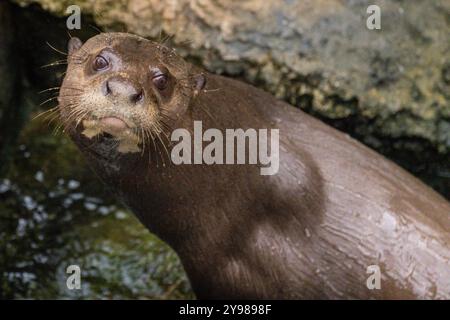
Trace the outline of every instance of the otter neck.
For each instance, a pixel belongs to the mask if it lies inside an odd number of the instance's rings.
[[[317,215],[307,217],[309,212],[316,208],[317,199],[310,197],[303,200],[300,210],[305,216],[298,216],[299,207],[292,207],[292,197],[298,197],[298,194],[291,194],[285,190],[273,187],[273,177],[261,176],[259,165],[174,165],[165,151],[171,152],[171,146],[168,144],[157,148],[160,161],[149,161],[148,157],[137,154],[122,157],[116,161],[111,157],[104,161],[92,157],[89,162],[107,185],[113,188],[115,192],[148,229],[170,245],[179,255],[194,287],[205,277],[209,279],[206,283],[216,287],[242,284],[250,286],[255,283],[265,283],[264,278],[269,277],[263,271],[256,276],[262,279],[248,279],[246,268],[253,265],[263,265],[267,258],[267,250],[255,253],[255,242],[269,246],[280,239],[283,230],[298,228],[298,223],[313,230],[308,224],[315,224]],[[208,95],[200,95],[184,114],[177,127],[186,129],[192,133],[195,121],[202,121],[203,131],[213,127],[223,132],[227,129],[265,128],[261,118],[252,114],[245,115],[245,126],[238,121],[243,118],[238,101],[231,101],[227,108],[216,108],[217,100],[222,98],[220,94]],[[215,271],[221,269],[228,271],[222,272],[220,280]],[[312,181],[321,181],[314,174]],[[237,99],[244,95],[236,92]],[[204,288],[203,292],[208,292],[212,288]],[[110,170],[112,164],[117,170]],[[161,157],[165,157],[165,167]]]

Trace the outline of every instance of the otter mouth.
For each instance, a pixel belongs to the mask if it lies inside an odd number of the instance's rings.
[[[98,119],[98,123],[101,128],[103,128],[103,131],[99,133],[99,138],[104,138],[109,140],[115,138],[115,136],[112,132],[112,131],[116,132],[120,132],[125,130],[130,129],[130,127],[125,121],[120,118],[113,116],[108,116],[110,117],[105,117]]]
[[[106,116],[106,117],[86,119],[82,121],[83,127],[81,134],[90,139],[96,137],[117,140],[119,143],[117,147],[117,150],[122,153],[133,153],[141,151],[140,145],[141,141],[139,137],[135,132],[132,125],[125,120],[116,116]]]
[[[135,125],[129,120],[119,116],[114,115],[108,116],[100,117],[93,116],[91,117],[86,117],[82,122],[84,130],[83,134],[89,138],[104,133],[114,136],[119,137],[126,133],[133,133],[135,130]]]
[[[108,127],[115,130],[123,130],[130,129],[130,126],[123,120],[122,119],[115,116],[110,116],[108,117],[104,117],[99,119],[98,122],[102,127]]]

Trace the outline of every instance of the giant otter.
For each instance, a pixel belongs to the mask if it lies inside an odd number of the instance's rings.
[[[104,33],[91,38],[84,44],[75,37],[69,41],[68,69],[59,94],[60,115],[66,129],[100,178],[137,216],[147,228],[169,244],[179,255],[198,298],[311,298],[330,299],[353,298],[450,298],[450,204],[434,191],[393,163],[349,137],[263,91],[241,82],[205,72],[190,64],[166,47],[134,35],[122,33]],[[175,165],[170,158],[172,129],[183,128],[193,131],[194,120],[201,120],[204,128],[279,128],[279,171],[273,175],[261,175],[257,165]],[[367,279],[372,275],[366,271],[373,265],[379,266],[381,273],[381,289],[368,289]]]

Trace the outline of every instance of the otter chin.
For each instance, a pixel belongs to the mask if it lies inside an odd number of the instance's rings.
[[[348,136],[261,90],[241,82],[209,73],[187,62],[170,48],[134,35],[123,33],[102,33],[82,43],[78,38],[69,39],[67,71],[58,97],[61,120],[70,136],[104,184],[131,210],[148,229],[170,245],[179,255],[197,297],[215,299],[450,299],[450,205],[444,198],[400,167]],[[176,165],[171,160],[171,134],[176,129],[193,132],[195,121],[202,121],[203,130],[212,129],[224,132],[229,128],[256,129],[279,129],[279,170],[272,176],[260,176],[258,166],[249,164],[229,165],[212,164]]]
[[[123,120],[115,116],[109,116],[94,120],[83,120],[82,123],[84,129],[81,134],[90,139],[94,137],[99,136],[105,133],[110,137],[114,138],[118,141],[117,151],[121,153],[132,153],[141,151],[139,144],[143,142],[138,135],[134,133],[130,126]]]

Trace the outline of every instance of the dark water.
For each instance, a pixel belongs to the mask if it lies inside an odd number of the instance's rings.
[[[115,202],[113,197],[105,192],[102,186],[87,166],[75,147],[62,133],[52,134],[54,127],[39,119],[28,123],[15,147],[12,164],[6,176],[0,177],[0,298],[97,298],[102,299],[159,298],[194,298],[177,255],[157,238],[153,236],[128,212]],[[81,267],[81,290],[69,290],[66,285],[66,268],[73,263]]]

